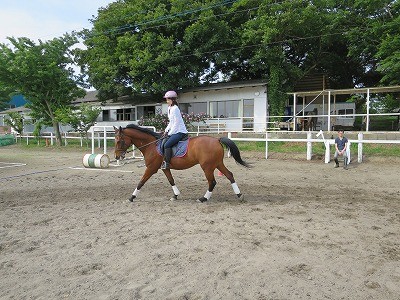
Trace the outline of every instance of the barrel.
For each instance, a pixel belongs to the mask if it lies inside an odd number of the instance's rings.
[[[109,156],[106,154],[85,154],[83,158],[83,164],[85,167],[96,168],[108,168],[110,161]]]

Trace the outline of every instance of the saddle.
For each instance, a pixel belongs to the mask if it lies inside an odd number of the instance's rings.
[[[172,148],[172,157],[182,157],[186,155],[190,138],[187,135],[175,145]],[[159,155],[164,156],[164,145],[167,140],[168,139],[163,139],[159,141],[158,141],[156,145],[157,151]]]

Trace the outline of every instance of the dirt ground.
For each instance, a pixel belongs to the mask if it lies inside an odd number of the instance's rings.
[[[337,169],[319,159],[308,161],[303,158],[273,156],[267,160],[251,153],[242,153],[243,157],[253,165],[253,169],[244,169],[229,158],[225,160],[246,200],[242,202],[237,200],[227,179],[216,175],[217,185],[209,203],[196,203],[196,199],[206,194],[207,185],[200,167],[173,172],[181,195],[177,201],[169,201],[172,190],[162,172],[157,172],[142,189],[135,203],[126,202],[144,171],[143,161],[132,160],[120,167],[111,166],[107,169],[81,169],[84,151],[47,149],[39,150],[23,150],[16,145],[0,147],[0,299],[386,299],[400,299],[400,186],[399,173],[400,159],[367,158],[364,163],[351,162],[349,170]],[[20,166],[9,163],[25,163]]]

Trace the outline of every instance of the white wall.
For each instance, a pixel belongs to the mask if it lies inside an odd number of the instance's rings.
[[[207,102],[207,114],[210,114],[210,107],[209,103],[212,101],[224,101],[235,100],[254,99],[254,131],[261,131],[265,130],[266,126],[267,106],[268,108],[266,89],[265,85],[258,85],[260,86],[226,88],[203,90],[186,92],[179,94],[179,103]],[[220,119],[222,120],[226,120],[226,129],[231,130],[241,130],[241,119],[235,118]],[[239,117],[243,117],[243,100],[239,107]],[[163,103],[163,112],[167,113],[167,105]]]

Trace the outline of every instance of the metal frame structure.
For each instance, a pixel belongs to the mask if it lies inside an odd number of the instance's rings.
[[[296,112],[297,97],[316,96],[313,100],[305,106],[303,102],[303,107],[302,111],[317,98],[322,95],[323,97],[328,96],[327,106],[328,128],[331,128],[331,117],[337,117],[338,115],[331,114],[331,98],[333,95],[333,104],[336,105],[336,95],[348,95],[361,94],[366,95],[366,103],[367,107],[366,118],[366,131],[369,132],[370,110],[370,95],[373,94],[385,93],[396,92],[400,92],[400,86],[389,86],[385,87],[358,88],[348,89],[328,89],[316,91],[310,91],[289,93],[289,95],[293,95],[293,121],[296,125],[296,119],[299,118],[298,113],[300,112]],[[400,115],[400,113],[393,113],[392,115]],[[293,131],[294,131],[296,126],[293,126]],[[355,117],[358,114],[354,114]]]

